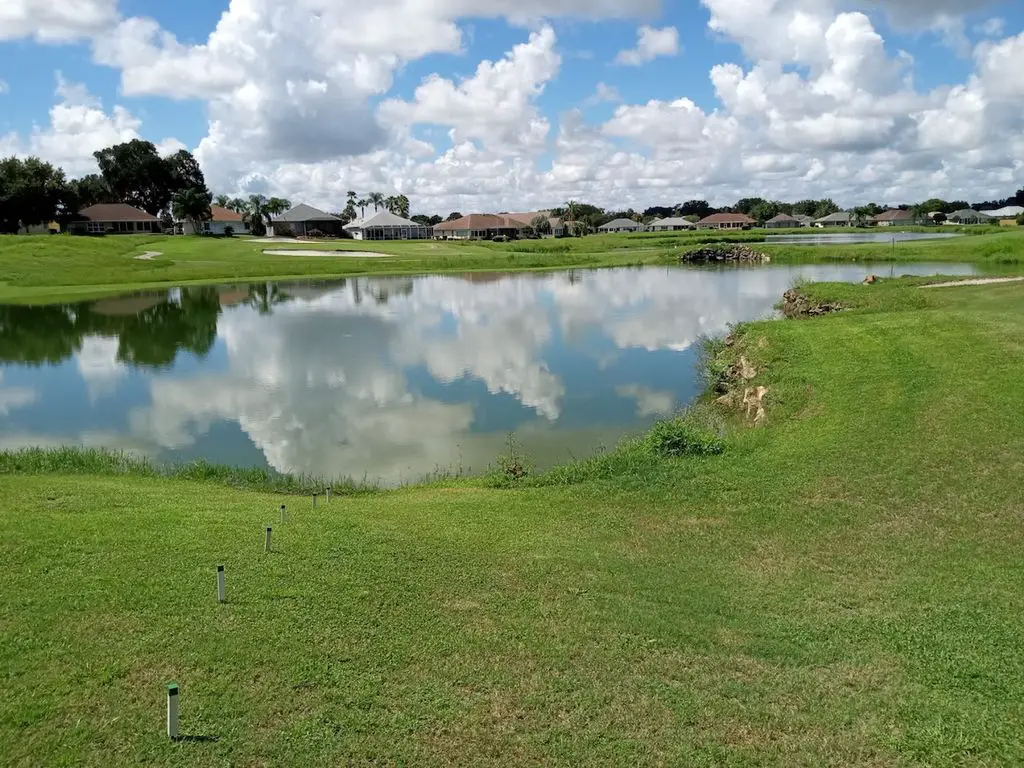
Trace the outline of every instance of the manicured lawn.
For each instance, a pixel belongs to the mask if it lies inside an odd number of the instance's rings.
[[[820,318],[755,324],[744,329],[737,346],[761,372],[753,383],[769,386],[767,427],[730,431],[724,455],[697,459],[644,459],[634,447],[503,490],[480,480],[338,498],[314,511],[308,498],[139,474],[79,473],[76,463],[0,460],[0,647],[0,754],[8,765],[708,765],[1020,765],[1024,759],[1024,646],[1021,553],[1024,543],[1024,284],[921,290],[911,284],[876,286],[813,286],[810,293],[864,308]],[[164,737],[164,683],[180,683],[183,743]],[[226,564],[229,603],[215,602],[215,565]],[[273,522],[275,552],[263,554],[263,527]],[[277,523],[280,503],[292,509],[288,524]]]
[[[340,277],[349,275],[518,270],[674,263],[681,251],[724,239],[757,242],[765,232],[716,233],[712,232],[617,235],[508,243],[452,242],[370,242],[340,241],[328,244],[254,243],[245,238],[215,239],[192,237],[140,236],[90,238],[63,236],[0,236],[0,302],[42,302],[196,282],[231,282],[310,277]],[[1024,263],[1024,230],[1010,231],[986,227],[964,229],[970,235],[954,240],[899,244],[895,250],[896,259],[922,261],[974,261],[992,265]],[[778,261],[819,259],[891,260],[895,252],[890,244],[844,246],[760,246]],[[386,258],[362,258],[342,255],[302,256],[264,254],[265,249],[294,249],[370,251],[386,254]],[[162,254],[153,260],[139,260],[134,257],[151,250]]]

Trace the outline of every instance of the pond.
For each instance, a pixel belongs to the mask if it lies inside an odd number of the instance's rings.
[[[643,268],[532,274],[364,278],[337,282],[186,288],[66,305],[0,306],[0,448],[67,445],[99,446],[142,453],[161,463],[204,458],[215,462],[394,484],[416,480],[436,470],[480,473],[507,448],[510,433],[540,468],[593,454],[693,401],[703,388],[696,367],[700,336],[725,334],[730,323],[770,316],[782,293],[797,279],[857,281],[874,274],[972,274],[969,265],[775,265],[733,269]]]
[[[905,232],[865,231],[867,232],[821,234],[777,235],[767,235],[765,242],[771,244],[839,245],[875,243],[895,243],[932,240],[941,240],[962,237],[959,233],[925,233]]]

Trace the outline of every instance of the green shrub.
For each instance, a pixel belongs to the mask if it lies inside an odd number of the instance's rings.
[[[717,455],[724,452],[721,423],[712,413],[702,408],[694,408],[683,412],[670,419],[658,422],[654,425],[645,437],[644,442],[651,453],[661,457],[702,456]]]

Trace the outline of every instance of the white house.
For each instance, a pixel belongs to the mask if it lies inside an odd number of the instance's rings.
[[[401,217],[387,211],[383,209],[361,220],[352,222],[344,226],[345,231],[351,234],[354,240],[396,240],[431,239],[433,235],[433,227],[425,226]]]
[[[689,230],[696,229],[696,224],[682,217],[669,217],[654,221],[647,225],[646,229],[653,232],[668,231]]]
[[[632,220],[624,218],[618,218],[598,227],[598,231],[605,233],[635,232],[643,230],[643,226]]]
[[[249,234],[249,228],[239,213],[224,207],[216,205],[211,205],[212,220],[203,222],[202,234],[227,235],[230,228],[231,234]],[[188,220],[174,223],[186,234],[198,234],[192,224]]]

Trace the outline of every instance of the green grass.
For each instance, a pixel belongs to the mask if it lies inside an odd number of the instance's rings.
[[[1020,554],[1024,545],[1024,284],[921,290],[912,282],[883,282],[879,286],[805,286],[820,299],[838,299],[853,309],[822,318],[750,324],[727,354],[745,353],[769,390],[767,426],[728,430],[722,455],[657,459],[636,440],[609,454],[496,490],[484,479],[339,498],[318,509],[277,494],[121,468],[108,457],[36,454],[0,460],[0,670],[0,754],[5,765],[483,765],[987,766],[1024,764],[1024,644]],[[164,683],[180,683],[183,743],[163,737]],[[215,565],[227,565],[228,604],[215,603]],[[275,552],[263,554],[263,528],[273,523]],[[287,525],[276,523],[281,500],[293,511]]]
[[[135,236],[92,238],[64,236],[0,236],[0,302],[46,302],[118,293],[144,288],[188,284],[376,274],[413,274],[439,272],[508,271],[675,263],[681,252],[707,242],[759,242],[767,231],[730,233],[705,232],[653,233],[502,243],[462,242],[368,242],[340,241],[328,244],[277,244],[269,246],[242,238],[218,239],[191,237]],[[969,261],[996,264],[1024,263],[1024,231],[983,227],[962,229],[974,235],[955,240],[898,245],[894,254],[898,260]],[[851,246],[762,246],[778,261],[825,259],[889,260],[894,256],[891,244]],[[369,251],[387,254],[386,258],[362,258],[342,256],[275,256],[262,253],[266,248]],[[147,262],[133,258],[149,250],[163,255]]]

